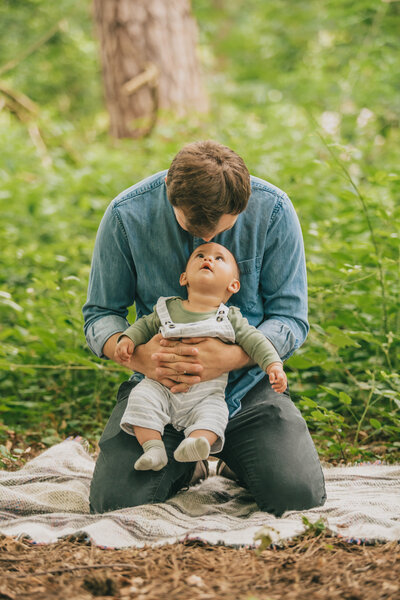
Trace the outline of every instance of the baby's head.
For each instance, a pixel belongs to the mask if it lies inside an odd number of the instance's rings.
[[[184,272],[180,277],[180,284],[187,287],[188,295],[193,291],[210,295],[218,296],[221,302],[226,302],[233,294],[238,292],[240,288],[239,275],[239,269],[236,261],[232,253],[225,247],[219,244],[212,242],[200,245],[196,248],[189,258]]]

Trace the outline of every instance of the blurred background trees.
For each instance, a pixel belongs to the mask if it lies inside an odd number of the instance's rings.
[[[81,317],[96,230],[106,206],[122,189],[167,166],[183,144],[198,139],[214,138],[230,146],[243,156],[252,173],[272,182],[290,194],[302,224],[307,256],[311,332],[305,344],[287,364],[292,396],[304,412],[322,455],[335,459],[383,456],[388,460],[399,455],[400,361],[400,233],[399,176],[400,152],[398,76],[400,69],[399,34],[400,2],[366,0],[321,2],[193,0],[191,7],[199,32],[197,49],[209,102],[209,113],[188,109],[186,115],[160,105],[152,134],[142,139],[115,139],[109,135],[111,120],[103,98],[100,49],[90,1],[4,0],[0,5],[0,207],[1,266],[0,273],[0,446],[10,430],[51,442],[75,432],[94,438],[100,432],[114,402],[116,387],[128,374],[112,363],[96,360],[85,346]],[[124,71],[123,84],[148,68],[139,62],[133,71]],[[138,122],[133,112],[127,125],[147,129],[152,121]],[[149,95],[149,113],[155,105]]]
[[[207,104],[196,55],[197,27],[191,13],[189,0],[181,0],[94,0],[94,13],[101,44],[101,53],[106,101],[110,117],[110,133],[116,137],[139,137],[150,132],[156,120],[158,108],[172,109],[181,115],[196,111],[205,111]],[[145,125],[138,124],[145,120]]]

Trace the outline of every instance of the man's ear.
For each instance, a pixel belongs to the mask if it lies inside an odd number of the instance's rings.
[[[232,281],[227,288],[229,292],[233,294],[237,293],[240,289],[240,283],[238,279],[233,279]]]
[[[183,272],[180,276],[179,282],[181,286],[185,286],[187,285],[187,281],[186,272]]]

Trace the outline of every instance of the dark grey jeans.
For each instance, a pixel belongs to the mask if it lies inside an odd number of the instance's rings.
[[[318,456],[304,420],[287,393],[279,394],[273,391],[265,377],[242,400],[242,409],[228,423],[224,448],[218,455],[237,475],[241,484],[249,490],[261,510],[280,516],[287,510],[303,510],[324,504],[326,497],[324,480]],[[135,471],[133,464],[143,451],[135,437],[127,434],[121,430],[119,424],[127,403],[128,396],[135,384],[129,381],[123,383],[120,387],[116,404],[100,440],[100,450],[91,485],[90,496],[91,511],[101,513],[121,508],[165,501],[189,482],[194,471],[195,463],[179,463],[174,460],[173,452],[185,436],[177,431],[170,425],[166,426],[163,437],[169,462],[161,471]]]

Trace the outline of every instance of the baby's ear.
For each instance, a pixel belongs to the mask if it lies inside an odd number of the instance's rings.
[[[185,286],[187,285],[187,281],[186,272],[185,272],[180,275],[180,277],[179,282],[181,286]]]
[[[240,289],[240,283],[238,279],[233,279],[232,281],[227,288],[229,292],[233,294],[237,293]]]

